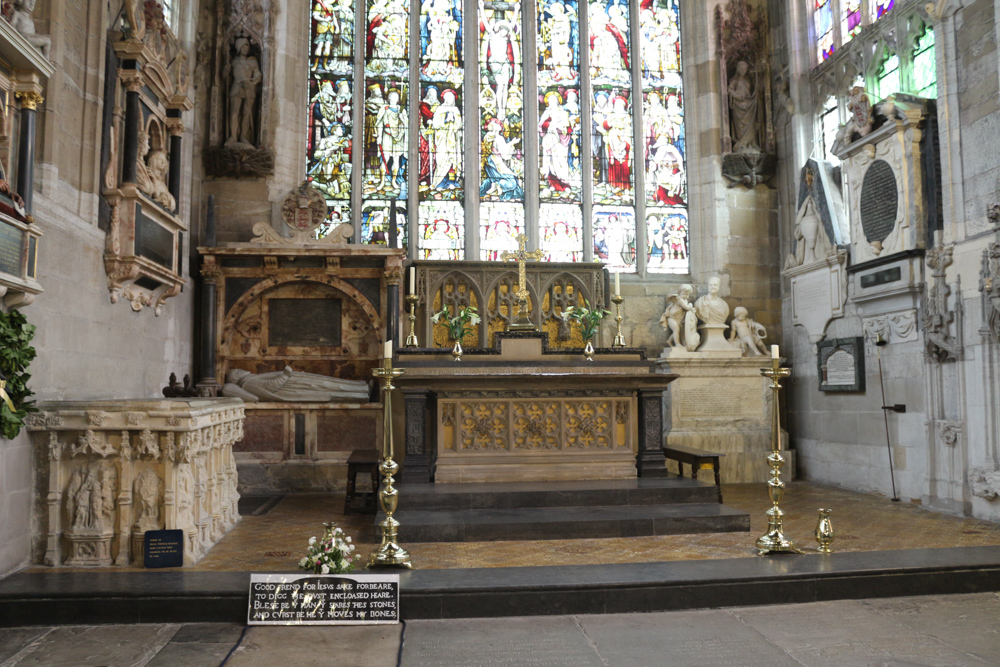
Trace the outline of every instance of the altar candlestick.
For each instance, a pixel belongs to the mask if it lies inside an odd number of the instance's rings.
[[[777,345],[771,345],[771,358],[774,359],[778,359],[780,358],[779,353],[779,346]]]
[[[393,342],[390,340],[384,343],[384,348],[383,359],[391,359],[393,354]]]
[[[615,272],[615,295],[618,296],[620,295],[620,272]]]
[[[415,267],[411,266],[409,269],[409,294],[415,294]]]

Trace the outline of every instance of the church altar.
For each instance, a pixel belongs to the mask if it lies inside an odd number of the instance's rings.
[[[405,452],[402,481],[447,483],[616,479],[667,475],[662,447],[663,422],[662,405],[664,391],[676,375],[658,372],[655,364],[646,360],[643,351],[630,348],[598,349],[593,361],[586,361],[580,349],[550,349],[544,332],[500,332],[493,347],[467,350],[460,363],[451,360],[450,349],[399,348],[396,364],[405,373],[395,381],[403,393],[405,405]]]

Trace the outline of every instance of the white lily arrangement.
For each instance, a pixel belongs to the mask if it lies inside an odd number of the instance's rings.
[[[309,546],[306,556],[301,559],[298,564],[299,569],[310,571],[316,574],[341,574],[349,572],[353,569],[354,563],[362,556],[354,554],[355,546],[351,543],[352,538],[346,535],[344,531],[332,523],[324,523],[326,530],[322,540],[318,541],[315,536],[311,537],[308,542]]]
[[[450,317],[450,312],[448,306],[431,316],[431,321],[444,326],[448,329],[450,338],[456,341],[461,341],[467,333],[475,331],[474,327],[480,323],[481,319],[475,307],[468,306],[458,309],[455,317]]]

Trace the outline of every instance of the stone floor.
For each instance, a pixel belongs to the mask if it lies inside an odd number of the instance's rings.
[[[752,665],[824,667],[885,666],[973,666],[1000,665],[1000,593],[859,600],[665,613],[531,617],[408,622],[405,626],[253,627],[245,631],[240,626],[224,624],[78,626],[0,629],[0,667],[37,665],[129,667],[214,667],[228,656],[227,667],[272,667],[279,665],[357,667],[636,667],[734,667]]]
[[[399,528],[400,541],[410,550],[416,567],[428,569],[549,565],[600,564],[751,557],[755,539],[767,530],[765,511],[769,506],[764,485],[758,484],[723,485],[724,504],[751,514],[751,532],[622,538],[461,543],[406,543],[406,525]],[[937,513],[909,503],[893,503],[883,496],[853,492],[807,482],[790,482],[781,505],[785,513],[785,533],[801,547],[813,550],[817,508],[829,508],[837,537],[833,546],[836,551],[876,551],[913,548],[1000,545],[1000,524]],[[295,569],[298,560],[305,552],[309,537],[322,535],[324,521],[336,521],[354,540],[361,555],[371,553],[377,541],[372,515],[343,515],[343,496],[331,495],[287,496],[261,515],[246,513],[240,522],[193,570],[219,571],[278,571]],[[401,490],[400,505],[406,507],[405,489]],[[29,571],[52,571],[38,566]],[[263,504],[248,502],[249,508]]]

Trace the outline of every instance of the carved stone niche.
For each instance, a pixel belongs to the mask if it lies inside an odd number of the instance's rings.
[[[206,62],[198,63],[215,74],[209,92],[208,145],[203,154],[204,167],[209,176],[229,178],[260,178],[274,173],[274,150],[269,145],[274,136],[269,123],[273,74],[270,57],[273,46],[271,22],[272,8],[270,0],[217,0],[215,14],[206,30],[214,33],[214,49],[203,53]]]
[[[44,564],[52,566],[141,566],[145,530],[183,530],[184,566],[196,564],[240,519],[238,511],[237,472],[232,448],[243,436],[244,408],[239,398],[116,401],[66,401],[41,403],[39,413],[28,416],[27,426],[40,461],[36,505],[42,513],[35,541],[44,548]]]
[[[126,20],[110,37],[119,66],[112,100],[113,112],[111,124],[106,130],[107,159],[104,168],[102,193],[110,210],[105,258],[111,302],[125,300],[138,312],[148,305],[159,316],[167,299],[178,294],[186,281],[182,276],[183,238],[188,226],[177,211],[179,198],[181,138],[184,131],[181,114],[193,106],[188,96],[189,78],[186,55],[165,23],[159,5],[147,3],[141,13],[135,0],[126,0],[125,7]]]

